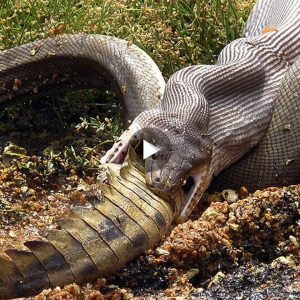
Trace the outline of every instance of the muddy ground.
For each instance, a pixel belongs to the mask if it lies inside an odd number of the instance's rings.
[[[128,265],[111,278],[101,278],[94,282],[82,286],[70,285],[63,289],[45,290],[34,299],[200,299],[300,299],[300,275],[299,258],[300,232],[299,227],[300,185],[279,188],[270,188],[250,194],[245,187],[238,191],[212,194],[204,197],[188,222],[177,226],[158,246]],[[54,100],[44,100],[43,104],[29,103],[24,110],[22,105],[14,105],[1,111],[0,134],[0,249],[3,253],[8,248],[16,247],[20,248],[24,241],[36,238],[49,229],[56,227],[55,219],[67,215],[71,206],[85,204],[91,186],[96,182],[99,175],[99,160],[120,133],[120,125],[108,115],[114,116],[116,111],[104,109],[107,118],[89,117],[89,115],[99,115],[99,111],[94,112],[94,102],[80,104],[85,95],[78,93],[79,102],[75,111],[70,114],[70,108],[63,110],[60,106],[56,111]],[[87,114],[79,119],[83,111]]]
[[[131,263],[112,278],[100,279],[93,285],[88,285],[81,287],[74,285],[52,291],[47,290],[34,299],[187,299],[300,299],[299,237],[300,239],[299,219],[300,185],[282,188],[271,188],[257,192],[243,199],[230,204],[217,195],[210,196],[212,203],[199,218],[187,222],[174,228],[170,236],[166,238],[158,247]]]

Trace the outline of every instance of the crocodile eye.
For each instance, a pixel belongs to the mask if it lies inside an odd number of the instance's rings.
[[[195,183],[194,179],[190,176],[190,178],[189,176],[185,183],[182,187],[183,190],[185,194],[188,194],[191,190],[194,187]]]

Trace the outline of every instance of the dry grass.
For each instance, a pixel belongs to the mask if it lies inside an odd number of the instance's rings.
[[[252,6],[253,1],[231,0],[227,1],[219,0],[187,0],[183,1],[169,0],[156,1],[150,0],[120,0],[116,1],[110,0],[86,0],[82,1],[76,0],[7,0],[2,2],[0,10],[0,49],[8,48],[32,41],[61,33],[81,32],[98,33],[117,36],[123,38],[136,44],[147,52],[156,61],[163,73],[167,77],[182,67],[192,64],[213,62],[223,46],[239,36],[242,28]]]

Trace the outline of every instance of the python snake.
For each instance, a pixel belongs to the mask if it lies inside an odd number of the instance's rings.
[[[189,178],[193,178],[193,185],[184,197],[185,205],[181,212],[180,220],[185,220],[210,184],[212,189],[237,188],[245,186],[252,190],[263,187],[298,183],[300,179],[300,151],[299,70],[300,40],[299,36],[300,20],[300,3],[296,0],[259,0],[253,9],[246,24],[243,37],[234,41],[225,47],[220,54],[216,65],[197,65],[185,68],[176,73],[168,80],[163,98],[158,107],[141,113],[120,139],[107,154],[103,161],[120,162],[127,146],[131,143],[133,135],[144,128],[154,127],[162,132],[167,128],[167,135],[172,145],[169,156],[151,158],[146,161],[146,179],[149,187],[165,198],[176,193]],[[156,166],[164,165],[163,169]]]
[[[156,128],[166,133],[171,143],[171,149],[167,157],[151,157],[146,164],[146,183],[143,177],[144,171],[126,161],[122,168],[110,173],[108,187],[101,185],[103,195],[91,200],[92,209],[74,209],[70,217],[60,223],[62,230],[50,232],[44,240],[25,243],[28,250],[7,250],[8,257],[0,257],[0,299],[34,294],[45,288],[72,282],[80,283],[114,271],[155,243],[174,219],[184,220],[207,188],[237,187],[244,185],[251,189],[267,186],[300,183],[300,59],[299,35],[300,21],[299,0],[258,0],[247,22],[243,37],[234,41],[223,49],[216,64],[210,66],[198,65],[185,68],[174,74],[166,84],[156,64],[139,48],[116,38],[98,35],[65,35],[36,42],[0,52],[0,103],[5,104],[32,94],[42,94],[86,87],[113,89],[123,103],[125,123],[130,126],[103,159],[109,162],[121,162],[133,135],[144,128]],[[190,177],[194,182],[188,191],[183,192],[182,187]],[[161,161],[165,160],[163,169],[157,168]]]

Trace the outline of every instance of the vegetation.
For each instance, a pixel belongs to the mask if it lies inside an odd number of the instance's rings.
[[[185,66],[198,63],[212,63],[221,49],[226,44],[239,37],[246,19],[252,6],[253,0],[156,0],[82,0],[4,0],[1,5],[0,12],[0,49],[9,48],[35,40],[63,33],[82,32],[107,34],[123,38],[136,44],[147,52],[156,62],[166,77]]]
[[[0,50],[6,49],[36,40],[64,33],[84,32],[113,35],[136,44],[147,52],[158,65],[166,79],[177,70],[192,64],[213,63],[223,46],[239,36],[254,1],[232,0],[118,0],[3,0],[0,5]],[[117,116],[118,107],[109,91],[80,91],[41,99],[31,99],[27,102],[10,105],[5,105],[5,109],[0,109],[0,194],[15,195],[16,200],[20,194],[11,192],[15,188],[26,187],[35,189],[39,185],[53,190],[53,180],[60,186],[75,174],[77,179],[72,181],[71,187],[78,185],[78,178],[95,177],[99,166],[99,158],[121,132],[120,122]],[[14,181],[18,177],[22,177],[20,181]]]

